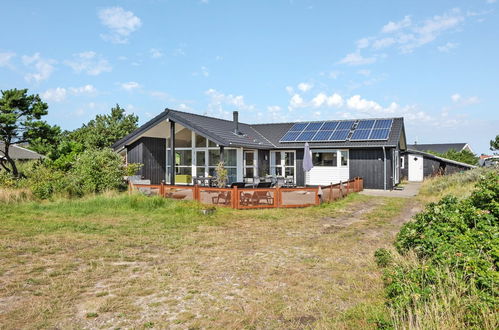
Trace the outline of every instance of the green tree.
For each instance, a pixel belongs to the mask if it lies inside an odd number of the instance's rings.
[[[10,89],[12,90],[1,91],[0,106],[0,140],[4,145],[4,149],[0,151],[2,158],[0,162],[0,166],[15,177],[19,177],[19,172],[15,162],[11,157],[10,152],[10,147],[14,144],[30,142],[50,136],[53,132],[53,128],[40,118],[48,114],[48,105],[42,101],[38,95],[27,95],[28,89]]]
[[[496,135],[495,139],[494,140],[490,140],[490,150],[493,151],[498,151],[499,149],[499,135]]]
[[[84,146],[85,149],[89,148],[100,149],[109,147],[118,140],[129,134],[137,128],[138,118],[135,114],[126,114],[126,111],[117,104],[116,107],[112,108],[110,114],[98,115],[92,120],[85,124],[80,128],[72,132],[70,132],[68,138],[73,141],[79,143]]]
[[[448,159],[453,160],[460,162],[465,163],[472,165],[477,165],[479,157],[478,157],[473,153],[468,150],[457,151],[454,149],[450,149],[450,150],[444,153],[440,153],[429,151],[427,151],[427,152],[435,155],[441,157]]]

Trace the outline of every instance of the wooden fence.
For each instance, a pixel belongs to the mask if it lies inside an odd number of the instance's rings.
[[[144,184],[129,184],[129,192],[137,191],[147,195],[155,195],[178,200],[196,200],[203,204],[216,206],[231,207],[237,209],[274,208],[282,208],[305,207],[314,205],[318,205],[322,202],[331,202],[337,199],[345,196],[352,192],[357,192],[363,190],[363,180],[360,178],[355,178],[349,181],[322,187],[282,188],[220,188],[197,186],[170,185],[162,184],[158,185]]]

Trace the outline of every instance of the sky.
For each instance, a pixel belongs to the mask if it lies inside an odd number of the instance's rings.
[[[139,115],[140,125],[167,108],[230,119],[234,110],[239,110],[241,122],[252,123],[283,122],[356,118],[404,117],[408,142],[424,143],[468,142],[477,154],[489,152],[489,140],[499,133],[499,0],[375,1],[254,0],[250,1],[217,0],[37,1],[3,1],[0,13],[0,90],[23,88],[40,95],[49,106],[48,122],[69,129],[77,128],[99,114],[106,113],[117,103],[129,112]]]

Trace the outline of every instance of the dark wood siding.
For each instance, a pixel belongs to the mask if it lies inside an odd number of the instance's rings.
[[[350,172],[350,179],[357,177],[363,178],[364,182],[364,188],[369,189],[384,189],[384,168],[383,161],[384,157],[382,148],[371,148],[369,149],[350,149],[350,166],[349,164]],[[386,167],[387,189],[393,189],[392,166],[392,148],[386,148],[386,152],[387,162]]]
[[[296,172],[295,174],[296,180],[296,184],[299,186],[304,186],[305,184],[305,174],[303,169],[303,165],[304,149],[296,149],[296,155],[295,168]]]
[[[137,174],[142,176],[143,179],[150,180],[152,184],[158,184],[165,179],[166,171],[166,139],[147,137],[142,137],[131,145],[127,147],[127,157],[128,163],[138,163],[143,165]]]

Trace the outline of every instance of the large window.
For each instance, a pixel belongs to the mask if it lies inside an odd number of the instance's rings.
[[[348,150],[312,150],[312,160],[314,167],[344,167],[348,166]]]
[[[244,151],[244,177],[247,178],[251,178],[251,179],[257,176],[257,168],[256,155],[256,151]]]
[[[192,146],[192,132],[186,128],[184,128],[179,131],[175,133],[175,148],[191,148]]]
[[[336,167],[337,165],[337,152],[335,151],[333,152],[314,152],[312,153],[312,157],[313,165],[316,166],[325,166]]]

